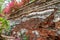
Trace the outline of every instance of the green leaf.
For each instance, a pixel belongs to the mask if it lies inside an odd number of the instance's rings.
[[[8,20],[7,20],[4,18],[0,17],[0,22],[2,22],[2,24],[0,28],[1,29],[0,31],[1,33],[3,29],[7,31],[9,31],[10,27]]]
[[[0,0],[0,2],[4,2],[4,0]]]
[[[1,12],[1,5],[0,7],[0,14]]]
[[[25,34],[23,40],[28,40],[28,36],[26,35]]]

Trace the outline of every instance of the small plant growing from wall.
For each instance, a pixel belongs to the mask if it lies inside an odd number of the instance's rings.
[[[8,32],[9,30],[9,26],[10,28],[9,23],[5,18],[0,17],[0,40],[6,40],[1,36],[4,29],[5,30]]]

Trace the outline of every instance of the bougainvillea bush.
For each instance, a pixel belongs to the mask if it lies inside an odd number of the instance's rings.
[[[0,8],[1,10],[0,11],[3,12],[3,13],[9,15],[7,14],[11,14],[11,12],[14,12],[24,5],[32,2],[36,0],[7,0],[3,2]]]

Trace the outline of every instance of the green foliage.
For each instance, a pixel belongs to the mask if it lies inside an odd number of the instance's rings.
[[[0,27],[0,32],[1,34],[3,29],[4,30],[9,31],[10,25],[9,26],[9,21],[4,18],[0,17],[0,22],[2,22],[1,26]]]
[[[0,14],[1,12],[1,5],[0,7]]]
[[[4,0],[0,0],[0,12],[1,14],[1,9],[2,5],[4,2]]]
[[[28,36],[26,35],[25,34],[23,40],[28,40]]]
[[[4,0],[0,0],[0,2],[4,2]]]
[[[0,6],[0,14],[1,12],[1,4]]]

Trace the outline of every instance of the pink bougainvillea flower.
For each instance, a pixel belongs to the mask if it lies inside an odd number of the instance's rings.
[[[19,8],[30,1],[31,0],[22,0],[18,3],[16,0],[12,0],[9,4],[8,2],[8,6],[6,6],[5,10],[4,8],[4,13],[7,13],[8,14],[11,10],[13,8]],[[15,6],[16,6],[17,7],[15,7]]]
[[[10,12],[10,7],[8,6],[4,9],[4,13],[7,14]]]
[[[7,5],[5,9],[4,8],[4,13],[8,13],[7,14],[11,11],[12,7],[14,7],[14,1],[12,1],[8,3],[8,7]]]
[[[14,7],[14,2],[12,1],[8,4],[9,6],[10,7]]]
[[[24,5],[24,2],[20,2],[21,3],[17,4],[19,8],[20,7]]]

